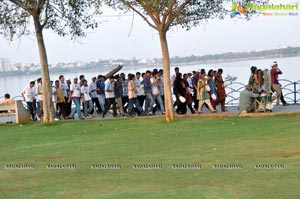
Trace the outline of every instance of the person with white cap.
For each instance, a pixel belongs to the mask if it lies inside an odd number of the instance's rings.
[[[287,106],[288,104],[284,99],[284,95],[283,97],[281,86],[279,82],[278,75],[279,75],[283,74],[281,70],[278,67],[278,65],[276,61],[274,61],[272,65],[271,74],[271,82],[272,84],[271,89],[276,92],[276,97],[277,101],[276,104],[278,107],[279,103],[279,98],[283,106]],[[278,96],[277,94],[277,90],[279,94]]]
[[[281,85],[279,83],[278,75],[281,74],[282,74],[282,72],[278,67],[278,65],[276,61],[275,60],[271,66],[271,72],[270,70],[271,76],[271,86],[272,90],[276,92],[276,96],[277,102],[276,100],[276,105],[279,106],[279,102],[281,97],[282,90],[281,92]]]
[[[23,90],[21,94],[23,97],[23,98],[27,105],[28,110],[29,109],[31,117],[33,121],[36,121],[35,110],[34,112],[33,104],[35,96],[35,90],[34,85],[35,87],[35,82],[34,80],[30,80],[29,85],[26,86]]]

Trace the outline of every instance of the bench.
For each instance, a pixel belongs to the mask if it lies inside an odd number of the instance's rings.
[[[10,113],[16,115],[16,122],[17,124],[22,123],[30,122],[30,113],[23,105],[22,101],[21,100],[17,100],[16,99],[15,104],[1,104],[0,107],[0,111],[5,111],[12,110],[16,112],[14,113]]]

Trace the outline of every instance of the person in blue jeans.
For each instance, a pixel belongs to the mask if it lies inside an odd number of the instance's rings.
[[[130,74],[128,81],[128,96],[129,100],[128,111],[129,116],[133,116],[135,115],[132,110],[133,109],[133,105],[135,105],[138,111],[138,115],[144,115],[142,107],[140,105],[139,101],[137,97],[137,87],[138,87],[136,82],[135,81],[135,76],[134,74]]]
[[[145,76],[145,78],[144,78],[142,83],[144,84],[144,89],[146,97],[145,102],[145,114],[148,115],[152,115],[154,100],[152,94],[151,81],[150,83],[151,76],[151,72],[148,70],[147,69]]]
[[[150,80],[152,92],[152,96],[153,100],[151,105],[150,103],[150,110],[153,111],[153,106],[155,100],[156,102],[156,99],[158,103],[161,110],[162,114],[165,114],[164,106],[161,98],[161,93],[158,87],[158,84],[160,80],[160,78],[157,71],[154,71],[152,74],[152,78]],[[155,114],[155,112],[152,113]]]
[[[69,118],[74,119],[74,116],[76,112],[77,114],[79,119],[83,119],[82,114],[81,116],[80,106],[81,92],[80,88],[80,84],[78,83],[78,79],[79,78],[75,77],[73,82],[70,87],[70,93],[68,101],[70,103],[72,98],[72,100],[75,105],[75,109],[72,109],[71,113],[69,117]]]

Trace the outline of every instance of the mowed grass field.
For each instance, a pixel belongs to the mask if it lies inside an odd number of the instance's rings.
[[[188,116],[184,118],[178,118],[170,123],[166,123],[163,117],[123,118],[59,122],[46,126],[40,123],[21,125],[0,125],[0,199],[14,198],[19,199],[50,198],[119,199],[156,199],[163,198],[181,199],[185,198],[196,199],[263,199],[269,198],[276,199],[296,199],[300,197],[300,114],[292,114],[253,118],[247,117],[209,118]],[[121,165],[121,169],[90,169],[93,164],[116,164]],[[172,169],[173,164],[180,164],[201,165],[201,169]],[[57,165],[72,164],[76,165],[76,169],[46,169],[47,165]],[[133,169],[135,164],[161,165],[163,169]],[[6,169],[6,165],[23,165],[25,164],[35,165],[35,169]],[[232,165],[239,164],[243,169],[214,169],[214,165]],[[255,165],[285,165],[280,169],[255,169]]]

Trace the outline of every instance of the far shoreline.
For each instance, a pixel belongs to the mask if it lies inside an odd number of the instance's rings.
[[[195,65],[216,64],[221,63],[238,62],[254,60],[276,59],[283,58],[289,58],[300,57],[300,55],[286,56],[276,56],[272,55],[274,56],[267,56],[251,57],[247,58],[231,59],[219,59],[209,60],[190,62],[180,62],[172,63],[171,61],[171,67],[182,66],[180,67]],[[77,73],[91,73],[95,72],[100,73],[104,73],[111,69],[112,68],[116,66],[114,65],[106,65],[98,67],[101,70],[93,69],[85,69],[84,67],[72,68],[71,68],[67,70],[59,70],[51,71],[51,68],[50,70],[50,74],[55,74],[55,75],[72,73],[76,72]],[[42,71],[39,70],[35,71],[17,71],[19,72],[14,71],[10,72],[0,73],[0,77],[14,77],[19,76],[36,75],[40,75]],[[150,65],[146,64],[138,65],[125,65],[126,68],[130,70],[141,68],[163,68],[162,63],[159,65]]]

